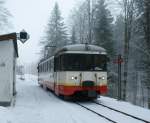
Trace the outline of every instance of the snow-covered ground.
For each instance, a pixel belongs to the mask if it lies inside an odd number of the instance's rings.
[[[133,104],[121,101],[117,101],[116,99],[109,98],[107,97],[103,97],[97,100],[99,101],[99,102],[110,107],[117,109],[117,110],[122,111],[126,113],[130,114],[139,118],[144,119],[148,121],[150,121],[150,110],[143,108],[142,108],[138,106],[133,105]]]
[[[86,110],[75,104],[70,102],[66,102],[56,97],[56,96],[49,92],[47,92],[40,87],[38,86],[37,81],[37,77],[36,77],[32,75],[26,75],[25,79],[24,81],[17,78],[17,91],[16,102],[14,106],[8,107],[0,107],[0,123],[106,123],[110,122]],[[122,102],[120,102],[116,100],[104,97],[102,97],[98,100],[102,103],[118,109],[122,111],[129,112],[144,119],[146,119],[150,121],[150,110],[147,110],[133,105],[128,103]],[[129,117],[129,119],[126,119],[126,123],[133,123],[131,118],[131,121]],[[120,123],[122,119],[119,117],[116,118],[119,119]],[[112,114],[112,117],[116,117],[114,112],[114,114]],[[105,109],[100,109],[103,110],[104,115],[105,113]]]

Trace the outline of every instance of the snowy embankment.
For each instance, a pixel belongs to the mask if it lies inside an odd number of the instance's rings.
[[[6,107],[0,107],[0,123],[101,123],[107,123],[110,122],[82,108],[75,104],[70,102],[66,102],[62,100],[61,100],[51,93],[44,90],[40,87],[38,86],[37,81],[37,77],[32,75],[26,75],[24,80],[20,80],[18,76],[17,79],[17,91],[16,102],[14,106],[9,107],[5,108]],[[150,110],[148,110],[129,104],[130,103],[119,102],[110,98],[102,97],[103,98],[99,99],[102,104],[108,105],[121,110],[124,111],[129,112],[136,115],[146,119],[150,120],[149,115],[150,117]],[[126,123],[131,123],[130,120],[126,120]]]
[[[133,104],[121,101],[118,101],[118,100],[106,97],[101,97],[103,98],[98,99],[100,103],[101,103],[108,106],[118,110],[121,111],[126,112],[124,113],[130,114],[134,116],[138,117],[142,119],[144,119],[148,121],[150,121],[150,111],[149,109],[145,109],[138,106],[133,105]]]

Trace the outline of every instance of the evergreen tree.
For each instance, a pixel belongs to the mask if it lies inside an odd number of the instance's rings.
[[[115,45],[114,46],[115,50],[117,53],[118,54],[123,54],[123,46],[124,42],[123,44],[124,34],[124,18],[122,14],[121,13],[118,17],[117,15],[116,21],[114,25],[114,31],[113,32]]]
[[[67,44],[67,37],[66,28],[64,24],[63,19],[60,12],[59,7],[57,3],[55,3],[54,10],[53,8],[49,23],[48,24],[48,28],[46,34],[47,36],[46,37],[47,41],[46,39],[47,44],[46,42],[46,47],[56,46],[55,50],[57,48],[59,48]],[[53,54],[54,50],[54,49],[51,48],[51,52],[49,49],[50,54]]]
[[[150,1],[148,0],[144,0],[145,9],[144,10],[144,18],[145,22],[143,26],[144,28],[144,35],[147,46],[148,54],[149,54],[149,58],[147,60],[147,67],[148,69],[147,70],[148,80],[146,84],[148,86],[149,90],[150,93],[150,69],[149,71],[150,65]]]
[[[76,33],[75,26],[73,26],[71,32],[71,42],[72,44],[76,44]]]
[[[93,16],[93,30],[94,42],[95,44],[100,46],[106,49],[108,54],[108,56],[111,60],[114,59],[115,52],[114,47],[113,36],[113,32],[112,27],[113,29],[112,21],[113,23],[113,17],[112,17],[110,12],[107,8],[107,5],[105,4],[105,0],[98,0],[94,8],[94,12],[92,16]],[[112,65],[112,62],[109,62],[108,67],[108,76],[111,78],[110,83],[108,81],[108,85],[111,89],[110,88],[110,93],[108,93],[109,96],[114,97],[116,96],[115,92],[113,91],[115,86],[114,86],[116,81],[115,72],[115,67],[113,63]]]
[[[94,31],[95,38],[95,42],[96,44],[105,48],[110,56],[114,54],[113,41],[112,29],[110,28],[112,28],[112,24],[113,18],[110,13],[111,12],[107,9],[107,5],[105,4],[105,0],[98,0],[98,2],[96,6],[96,15]]]
[[[136,5],[138,11],[137,12],[137,20],[136,20],[138,25],[137,28],[137,32],[139,36],[138,43],[141,44],[142,44],[143,48],[139,50],[141,50],[143,54],[143,58],[141,60],[141,65],[143,69],[147,74],[146,80],[145,78],[146,85],[150,86],[150,82],[149,84],[150,78],[149,80],[150,76],[150,71],[149,69],[150,65],[150,61],[149,63],[150,59],[150,1],[148,0],[137,0],[136,3],[137,7]]]
[[[73,10],[72,15],[70,18],[71,18],[72,24],[70,25],[75,25],[76,38],[77,42],[75,43],[85,43],[87,42],[88,28],[88,22],[87,7],[87,1],[85,0],[86,1],[82,1],[77,8]]]

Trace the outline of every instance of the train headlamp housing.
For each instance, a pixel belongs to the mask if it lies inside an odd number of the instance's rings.
[[[103,80],[105,80],[105,77],[103,76],[100,78]]]
[[[73,80],[77,80],[77,77],[72,76],[71,79]]]
[[[76,78],[72,76],[71,79],[74,80]]]

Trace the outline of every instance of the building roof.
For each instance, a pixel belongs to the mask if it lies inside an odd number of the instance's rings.
[[[17,38],[17,34],[15,33],[9,33],[11,34],[0,35],[0,41],[7,41],[12,39],[13,41],[14,47],[16,54],[17,58],[18,56],[18,51]]]

